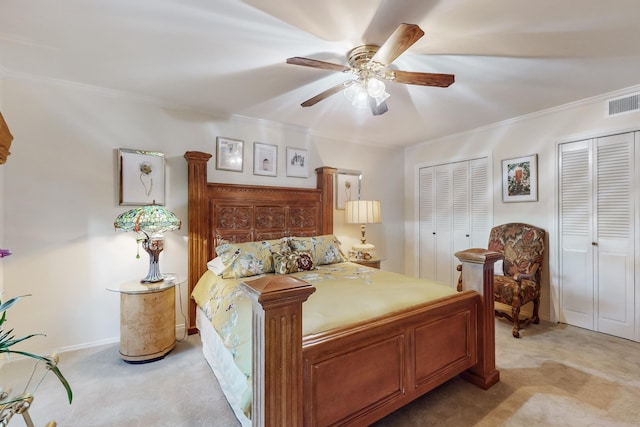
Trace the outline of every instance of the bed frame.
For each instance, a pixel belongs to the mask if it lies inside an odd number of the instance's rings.
[[[495,342],[493,298],[493,263],[502,257],[498,252],[471,249],[455,253],[463,265],[463,291],[455,295],[345,328],[339,328],[309,336],[302,337],[302,303],[316,290],[312,284],[287,276],[268,276],[242,284],[253,303],[253,387],[252,426],[315,426],[368,425],[460,374],[475,385],[487,389],[499,381],[499,373],[495,367]],[[189,293],[206,268],[206,263],[215,256],[215,242],[221,239],[237,242],[277,238],[295,235],[304,236],[333,233],[333,178],[336,168],[317,168],[317,189],[207,183],[207,162],[212,155],[200,152],[188,152],[184,155],[188,162]],[[189,333],[195,333],[195,304],[191,299],[189,310]]]

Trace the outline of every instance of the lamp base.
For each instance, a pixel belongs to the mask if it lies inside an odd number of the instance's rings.
[[[350,256],[355,258],[358,260],[369,260],[375,257],[375,245],[368,243],[361,243],[354,245],[351,249]]]
[[[145,278],[141,279],[141,283],[145,284],[163,282],[164,278],[160,272],[159,267],[159,257],[160,253],[163,249],[163,239],[156,239],[151,238],[143,240],[142,245],[150,257],[150,262],[148,274]]]

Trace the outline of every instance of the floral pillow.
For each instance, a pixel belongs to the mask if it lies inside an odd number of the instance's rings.
[[[340,243],[334,235],[321,235],[323,236],[307,237],[294,237],[290,238],[289,243],[293,251],[308,251],[311,255],[315,265],[321,265],[345,262],[347,259],[342,252],[340,248]]]
[[[216,253],[220,258],[224,266],[222,273],[222,278],[239,278],[274,272],[274,267],[273,252],[285,252],[289,251],[289,247],[287,243],[287,239],[266,240],[257,242],[235,243],[226,243],[221,245],[216,248]]]
[[[277,252],[273,254],[274,262],[275,266],[274,267],[276,274],[288,274],[303,271],[309,271],[315,268],[313,260],[310,253],[306,251],[291,251],[293,252],[283,253]]]

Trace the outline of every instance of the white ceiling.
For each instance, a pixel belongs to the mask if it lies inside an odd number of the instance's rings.
[[[640,0],[201,0],[1,0],[0,5],[0,71],[9,77],[26,75],[69,81],[155,98],[168,103],[218,114],[234,114],[312,128],[314,132],[328,137],[402,146],[470,129],[596,95],[640,84]],[[419,24],[426,34],[393,63],[398,70],[455,74],[456,81],[449,89],[387,83],[389,112],[376,118],[367,110],[356,110],[340,93],[304,109],[299,103],[349,78],[341,73],[285,64],[287,57],[299,56],[346,64],[345,52],[361,43],[381,44],[400,22]]]

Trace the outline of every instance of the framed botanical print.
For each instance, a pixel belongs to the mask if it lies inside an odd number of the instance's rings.
[[[119,200],[119,205],[147,205],[152,204],[165,205],[165,154],[158,152],[130,149],[118,149]]]
[[[277,176],[277,146],[275,145],[254,142],[254,175]]]
[[[243,172],[243,141],[224,137],[217,137],[216,142],[216,169],[221,170]]]
[[[338,170],[336,177],[336,190],[335,195],[336,205],[336,209],[345,209],[346,201],[353,200],[360,200],[362,175],[360,171],[348,170]]]
[[[503,202],[525,202],[538,200],[537,165],[537,154],[533,154],[517,158],[502,160],[502,176]]]

